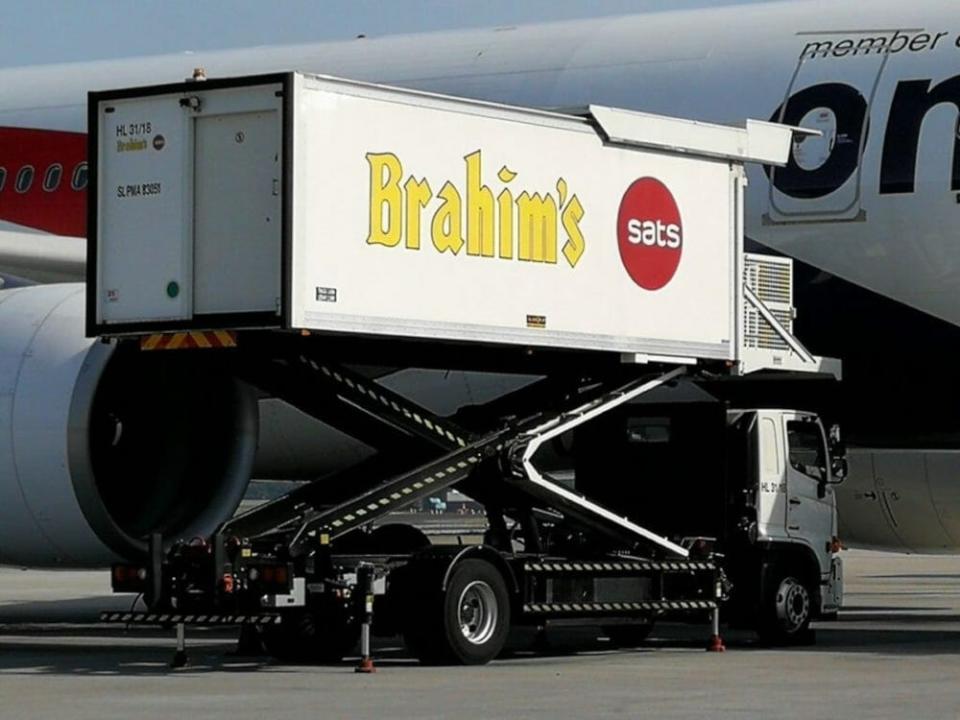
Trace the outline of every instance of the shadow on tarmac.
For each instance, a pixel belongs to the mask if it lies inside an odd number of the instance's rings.
[[[217,672],[297,672],[297,667],[262,656],[241,656],[234,654],[236,631],[223,628],[189,628],[187,646],[190,661],[186,667],[174,670],[169,667],[174,651],[173,629],[112,626],[88,623],[68,610],[84,609],[96,599],[87,598],[43,603],[56,612],[46,614],[45,623],[35,621],[45,613],[30,602],[31,613],[19,605],[0,606],[0,675],[23,674],[126,676],[193,675]],[[728,652],[857,653],[897,656],[931,656],[960,654],[960,615],[916,615],[925,608],[875,608],[859,606],[841,614],[839,621],[817,625],[816,644],[787,649],[762,646],[750,632],[729,630],[724,634]],[[592,628],[566,628],[541,634],[528,630],[515,631],[500,663],[542,663],[565,658],[622,655],[648,656],[663,652],[704,650],[708,629],[702,625],[665,624],[658,626],[653,637],[635,649],[614,648]],[[373,650],[378,665],[397,667],[416,665],[396,638],[380,639]],[[354,658],[324,667],[335,673],[349,672],[358,661]],[[59,620],[70,616],[73,625]],[[942,627],[953,622],[956,629]],[[895,622],[896,628],[881,626]]]

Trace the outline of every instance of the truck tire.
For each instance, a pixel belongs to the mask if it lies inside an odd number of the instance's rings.
[[[307,609],[299,609],[285,612],[280,623],[276,625],[269,625],[261,627],[261,638],[265,649],[272,656],[284,662],[299,663],[332,663],[341,661],[358,643],[359,633],[354,624],[347,622],[335,622],[335,617],[325,621],[314,611]]]
[[[404,638],[409,649],[425,664],[452,664],[475,665],[484,664],[495,658],[503,649],[510,628],[510,600],[506,584],[502,575],[490,562],[478,559],[466,559],[455,565],[445,590],[428,594],[404,630]]]
[[[790,645],[811,644],[815,637],[809,625],[813,616],[815,595],[810,586],[798,573],[792,572],[788,567],[774,567],[770,575],[770,581],[765,590],[765,596],[762,601],[758,634],[763,643],[773,645]]]

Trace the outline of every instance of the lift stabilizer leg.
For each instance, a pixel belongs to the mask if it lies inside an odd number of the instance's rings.
[[[719,609],[722,598],[722,585],[719,577],[715,584],[716,605],[712,611],[712,634],[710,639],[706,648],[708,652],[723,652],[727,650],[720,634],[719,619]]]
[[[176,648],[172,661],[171,659],[170,667],[175,669],[185,667],[188,663],[188,658],[185,645],[185,624],[181,622],[176,624]]]
[[[355,668],[355,672],[368,674],[377,672],[372,657],[371,646],[371,633],[373,616],[374,594],[374,583],[375,571],[374,566],[363,562],[358,568],[358,584],[361,595],[363,618],[361,626],[361,659],[359,665]]]

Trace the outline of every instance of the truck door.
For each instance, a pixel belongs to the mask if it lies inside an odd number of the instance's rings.
[[[829,542],[835,533],[835,520],[833,488],[827,484],[828,460],[826,441],[820,424],[812,419],[789,415],[784,418],[788,448],[787,479],[787,534],[792,538],[806,541],[817,554],[821,569],[830,567]]]

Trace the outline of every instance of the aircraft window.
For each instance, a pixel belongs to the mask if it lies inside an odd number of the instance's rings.
[[[815,423],[792,421],[787,423],[789,450],[789,460],[793,468],[817,480],[823,480],[826,466],[826,455],[822,435],[818,426]]]
[[[45,173],[43,181],[43,189],[47,192],[53,192],[59,187],[63,172],[63,167],[58,163],[54,163],[49,166]]]
[[[88,180],[87,162],[81,162],[74,169],[71,181],[71,185],[72,189],[78,191],[86,188]]]
[[[33,166],[27,165],[20,168],[16,177],[15,188],[18,193],[26,193],[31,187],[34,177],[35,172]]]
[[[0,192],[4,189],[6,178],[6,170],[4,167],[0,167]]]

